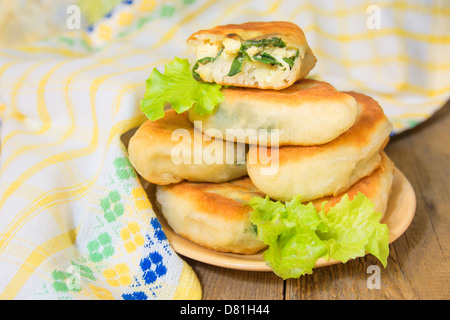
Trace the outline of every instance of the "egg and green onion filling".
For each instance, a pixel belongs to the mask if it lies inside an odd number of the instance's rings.
[[[242,72],[244,61],[255,62],[259,62],[269,66],[277,66],[280,71],[291,70],[294,66],[295,61],[299,56],[299,48],[289,48],[282,39],[275,37],[256,40],[251,40],[241,41],[240,37],[234,34],[229,34],[223,42],[221,47],[215,44],[206,44],[197,52],[197,56],[203,56],[195,64],[191,72],[196,80],[202,80],[202,73],[211,72],[209,64],[216,62],[222,64],[218,67],[223,69],[225,65],[229,68],[225,76],[231,77]]]

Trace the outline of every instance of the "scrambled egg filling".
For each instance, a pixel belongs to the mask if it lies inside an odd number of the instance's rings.
[[[207,40],[201,46],[197,46],[195,54],[197,59],[197,62],[193,69],[193,76],[200,80],[211,81],[216,78],[222,78],[225,76],[233,76],[242,72],[243,69],[259,81],[268,82],[272,81],[274,77],[279,77],[278,73],[293,69],[295,61],[300,55],[303,59],[304,53],[297,48],[289,47],[279,38],[272,38],[257,40],[242,41],[237,35],[231,34],[226,37],[222,42],[211,43]]]

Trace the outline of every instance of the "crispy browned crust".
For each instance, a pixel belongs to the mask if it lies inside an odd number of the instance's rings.
[[[222,248],[210,245],[207,243],[198,241],[196,237],[182,232],[177,233],[184,238],[194,243],[210,250],[216,251],[218,252],[231,253],[244,254],[248,255],[255,254],[262,250],[266,245],[262,246],[262,248],[253,249],[241,249],[237,250],[223,249]]]
[[[235,162],[230,164],[226,163],[225,157],[221,163],[207,163],[203,161],[200,163],[195,163],[195,156],[196,152],[201,152],[210,146],[222,149],[224,157],[228,155],[227,150],[230,143],[219,138],[211,137],[205,140],[205,135],[200,131],[195,129],[193,124],[188,119],[186,113],[178,114],[172,109],[165,111],[164,117],[155,121],[146,121],[139,127],[129,141],[128,148],[129,160],[138,173],[146,180],[152,183],[160,185],[172,183],[176,183],[182,180],[197,181],[222,182],[241,177],[247,173],[245,166],[240,166],[236,165],[236,153],[235,156]],[[182,142],[186,147],[190,149],[191,162],[187,163],[175,164],[172,160],[172,151]],[[182,136],[172,135],[178,131]],[[183,136],[187,135],[189,139],[185,141]]]
[[[353,92],[343,92],[354,97],[359,105],[360,109],[354,125],[335,139],[327,143],[321,145],[305,146],[281,146],[278,151],[279,153],[279,161],[280,165],[291,161],[295,161],[299,158],[308,157],[323,152],[328,152],[334,149],[346,149],[352,147],[361,148],[369,144],[375,135],[383,135],[385,141],[381,149],[386,145],[389,139],[389,134],[392,129],[392,125],[389,121],[383,110],[376,100],[364,94]],[[254,159],[258,159],[259,150],[256,146],[250,149],[248,157],[254,157]],[[312,99],[320,99],[322,93],[316,92]],[[269,157],[271,150],[267,149],[267,153]],[[258,165],[265,166],[259,162]]]
[[[240,24],[230,24],[218,26],[208,29],[198,31],[191,35],[187,40],[187,42],[212,36],[219,37],[236,34],[244,40],[278,37],[284,40],[288,41],[288,43],[292,45],[303,46],[308,45],[302,29],[293,23],[284,21],[273,21],[269,22],[248,22]]]
[[[304,103],[313,103],[324,104],[328,102],[338,103],[336,102],[348,103],[348,101],[353,99],[346,94],[337,90],[330,84],[326,82],[313,79],[303,79],[296,82],[292,85],[286,88],[281,90],[234,87],[222,88],[221,90],[225,97],[223,104],[232,104],[238,101],[246,102],[257,105],[260,102],[268,102],[273,103],[273,108],[288,106],[297,107]]]
[[[179,197],[186,199],[199,210],[209,212],[213,215],[219,215],[223,218],[233,220],[247,219],[247,215],[251,210],[250,206],[242,205],[253,197],[265,197],[265,194],[258,190],[253,184],[248,176],[228,182],[219,184],[209,183],[196,183],[184,182],[160,187],[175,194]],[[339,195],[320,198],[311,201],[318,211],[322,208],[322,203],[326,202],[324,207],[325,211],[339,203],[342,198],[346,193],[351,201],[358,193],[362,193],[375,203],[377,208],[385,208],[390,193],[395,165],[384,152],[381,152],[382,160],[380,166],[369,175],[361,179]],[[236,200],[229,196],[225,196],[227,194],[239,194],[241,201]]]
[[[140,126],[137,132],[134,137],[134,139],[141,139],[150,140],[168,138],[170,139],[174,130],[179,129],[183,129],[188,130],[192,135],[194,131],[192,124],[187,117],[187,113],[177,114],[175,110],[170,109],[165,111],[164,117],[158,120],[154,121],[147,120]]]
[[[218,184],[212,183],[193,183],[185,181],[179,183],[161,187],[162,190],[171,192],[188,201],[199,211],[209,212],[211,215],[220,216],[225,219],[230,220],[238,220],[247,219],[247,213],[252,209],[248,206],[243,205],[253,197],[262,197],[266,196],[255,188],[248,176],[232,181]],[[236,199],[236,196],[240,196],[240,200]],[[235,198],[232,197],[234,194]]]

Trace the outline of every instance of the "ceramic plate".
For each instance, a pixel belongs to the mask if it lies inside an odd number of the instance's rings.
[[[271,271],[263,259],[262,252],[254,255],[243,255],[237,254],[216,252],[202,247],[176,234],[168,225],[160,213],[155,210],[169,241],[177,253],[184,256],[204,263],[227,268],[240,270],[259,271]],[[394,173],[394,177],[391,194],[387,206],[386,212],[381,222],[387,224],[389,229],[390,243],[399,238],[406,230],[409,226],[414,216],[416,207],[416,200],[414,191],[410,183],[404,175],[396,168]],[[338,261],[319,259],[316,264],[316,268],[339,263]],[[151,196],[155,192],[150,190],[149,195]]]

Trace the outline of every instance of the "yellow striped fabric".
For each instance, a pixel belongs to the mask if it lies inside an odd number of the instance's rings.
[[[191,267],[173,251],[154,213],[143,188],[128,160],[121,136],[146,120],[138,108],[145,89],[145,82],[154,67],[160,68],[175,57],[190,57],[184,42],[192,32],[222,24],[252,21],[286,20],[301,26],[319,62],[309,76],[327,81],[342,91],[359,91],[377,99],[394,125],[394,134],[409,129],[426,120],[448,100],[450,88],[450,6],[447,0],[414,1],[390,0],[375,1],[290,0],[182,0],[170,1],[148,0],[127,0],[120,3],[95,24],[38,41],[0,50],[0,138],[0,299],[201,299],[202,293],[199,280]]]

